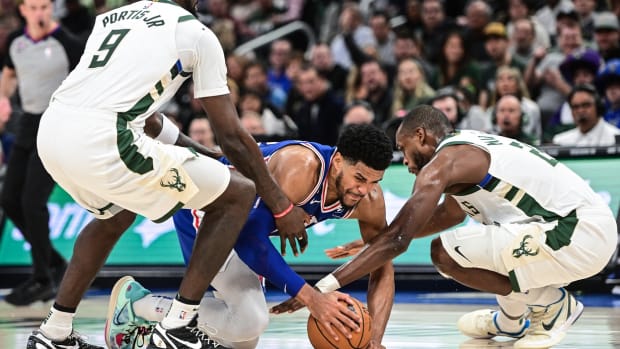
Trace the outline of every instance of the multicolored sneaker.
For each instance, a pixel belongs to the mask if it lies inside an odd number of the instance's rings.
[[[39,330],[35,330],[28,338],[26,348],[29,349],[105,349],[101,347],[93,345],[87,343],[84,338],[75,332],[73,332],[65,339],[61,341],[54,340],[47,338],[45,334]]]
[[[562,288],[562,297],[556,302],[546,306],[530,306],[531,311],[530,316],[532,326],[526,336],[514,343],[514,348],[523,349],[544,348],[548,348],[557,344],[565,337],[567,331],[570,327],[580,316],[583,312],[584,307],[582,303],[575,299],[572,295]]]
[[[136,349],[147,348],[152,331],[157,322],[153,321],[148,321],[134,314],[132,303],[145,297],[151,293],[151,292],[143,287],[130,276],[125,276],[117,281],[112,290],[108,310],[105,329],[105,337],[106,343],[109,349]]]
[[[489,339],[498,336],[503,336],[515,338],[519,338],[524,336],[526,331],[530,325],[530,321],[527,319],[521,319],[521,330],[514,332],[507,332],[500,329],[497,322],[497,318],[499,311],[488,309],[482,309],[465,314],[458,320],[457,325],[458,329],[464,334],[470,337],[478,339]]]

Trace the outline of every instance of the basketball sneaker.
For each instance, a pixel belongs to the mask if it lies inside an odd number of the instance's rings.
[[[199,316],[195,316],[190,323],[186,326],[170,329],[164,329],[159,322],[153,330],[150,343],[147,349],[205,349],[230,349],[232,348],[225,347],[217,341],[211,338],[204,332],[198,328],[197,317]]]
[[[136,315],[133,310],[133,302],[143,298],[152,293],[143,287],[130,276],[125,276],[117,281],[112,290],[108,310],[105,329],[105,337],[106,343],[109,349],[137,349],[146,348],[149,342],[152,330],[156,323],[155,321],[148,321]]]
[[[525,332],[530,326],[530,320],[523,318],[519,320],[522,326],[520,330],[515,332],[507,332],[500,329],[496,319],[500,311],[496,311],[489,309],[483,309],[464,314],[457,322],[457,327],[462,333],[470,337],[478,339],[488,339],[497,336],[503,336],[515,338],[519,338],[524,336]]]
[[[86,343],[84,338],[73,332],[65,339],[61,341],[56,341],[48,338],[39,330],[35,330],[29,337],[27,343],[26,349],[105,349],[102,347],[93,345]]]
[[[547,306],[530,306],[531,329],[526,336],[514,343],[514,348],[522,349],[537,348],[547,348],[558,344],[565,336],[568,329],[582,314],[584,307],[582,303],[575,299],[572,295],[562,288],[562,296],[560,300]]]

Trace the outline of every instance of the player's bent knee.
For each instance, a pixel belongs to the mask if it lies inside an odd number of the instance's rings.
[[[444,248],[440,238],[439,237],[432,240],[431,245],[431,258],[433,263],[438,270],[442,275],[452,275],[452,270],[457,266],[455,262],[449,255]]]

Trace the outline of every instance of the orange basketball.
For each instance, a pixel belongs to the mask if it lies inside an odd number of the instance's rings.
[[[343,301],[339,301],[361,317],[360,332],[351,332],[352,338],[348,339],[343,336],[339,336],[339,341],[336,341],[323,326],[311,315],[308,317],[307,328],[308,337],[312,345],[316,349],[358,349],[365,348],[368,344],[371,338],[371,317],[364,304],[354,298],[352,299],[356,302],[354,306]]]

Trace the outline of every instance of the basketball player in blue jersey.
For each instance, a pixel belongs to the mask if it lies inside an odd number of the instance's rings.
[[[320,281],[329,292],[349,283],[366,274],[407,250],[411,240],[443,231],[431,244],[431,258],[440,273],[474,289],[496,294],[499,310],[483,309],[463,315],[457,322],[458,329],[468,337],[484,339],[500,336],[518,338],[513,348],[548,348],[560,342],[583,311],[583,305],[562,286],[597,274],[605,266],[613,253],[617,242],[617,226],[611,210],[583,179],[555,159],[526,144],[504,137],[466,130],[455,132],[444,114],[429,106],[421,106],[414,109],[405,117],[396,134],[396,145],[403,151],[405,164],[416,177],[412,195],[385,231],[381,233],[351,261]],[[446,230],[462,222],[467,214],[481,224]],[[274,307],[282,311],[294,309],[294,300]],[[446,198],[438,205],[442,193]]]
[[[386,226],[385,207],[382,191],[378,184],[392,158],[391,142],[383,132],[371,125],[352,125],[344,130],[336,147],[301,141],[288,141],[260,145],[270,172],[289,198],[308,214],[308,226],[327,219],[358,219],[363,241],[370,241]],[[258,197],[232,253],[213,281],[214,297],[203,299],[199,312],[199,324],[213,338],[234,348],[254,348],[268,323],[268,311],[261,284],[256,274],[263,276],[276,286],[307,306],[312,314],[326,325],[322,313],[335,311],[339,308],[338,299],[347,299],[346,295],[339,293],[321,293],[307,283],[288,266],[268,237],[276,232],[273,215]],[[129,276],[118,281],[112,292],[105,337],[110,348],[142,348],[141,343],[147,343],[151,325],[160,319],[170,305],[172,300],[151,294]],[[368,292],[369,309],[373,319],[371,348],[379,348],[391,309],[394,289],[393,266],[388,260],[384,265],[371,273]],[[197,227],[202,218],[198,211],[183,210],[173,216],[185,261],[191,255]],[[317,283],[316,288],[322,290],[322,285]],[[221,162],[230,164],[224,157]],[[210,224],[207,217],[203,224]]]

